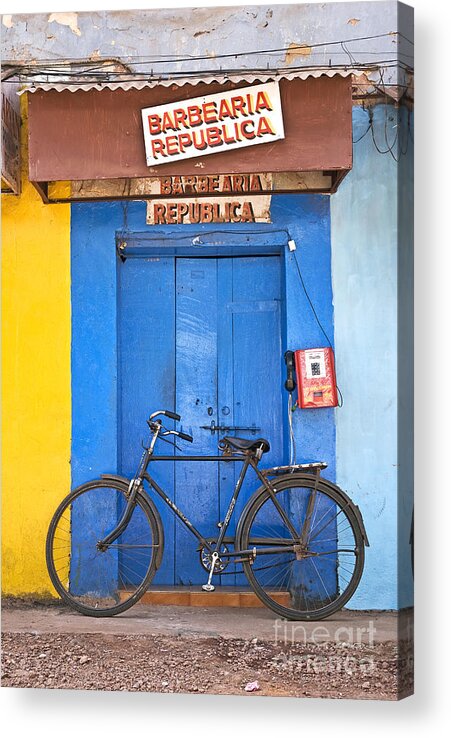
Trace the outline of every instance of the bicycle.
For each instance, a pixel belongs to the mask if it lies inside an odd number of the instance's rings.
[[[227,435],[219,443],[220,456],[155,455],[153,450],[158,439],[171,442],[169,435],[192,443],[192,435],[164,427],[161,416],[180,421],[178,413],[163,410],[152,413],[147,421],[151,434],[134,477],[130,479],[115,474],[106,474],[75,489],[61,502],[50,523],[46,543],[46,561],[52,583],[63,600],[82,614],[98,617],[118,615],[139,601],[148,587],[161,563],[164,545],[164,531],[158,510],[145,485],[160,497],[197,540],[201,563],[209,577],[201,589],[214,591],[213,576],[226,573],[227,566],[241,564],[250,586],[262,603],[283,618],[294,620],[320,620],[343,608],[356,590],[363,572],[365,546],[369,545],[360,511],[344,491],[321,476],[326,463],[314,462],[262,469],[257,465],[271,446],[264,438],[250,440]],[[210,538],[200,533],[147,471],[149,464],[159,461],[206,461],[242,464],[224,520],[218,522],[218,533]],[[262,484],[248,500],[239,519],[234,537],[226,535],[235,505],[250,466]]]

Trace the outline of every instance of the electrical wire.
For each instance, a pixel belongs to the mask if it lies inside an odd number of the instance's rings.
[[[296,465],[296,442],[294,433],[293,428],[293,420],[292,416],[293,410],[293,406],[292,393],[290,392],[288,396],[288,422],[289,426],[290,448],[290,465]]]
[[[331,349],[333,349],[332,343],[329,338],[323,327],[314,307],[313,303],[309,295],[305,284],[302,275],[296,255],[296,251],[292,252],[297,269],[298,274],[306,297],[317,322],[317,323],[326,339],[328,344]],[[340,398],[337,406],[342,407],[344,403],[344,399],[341,391],[337,383],[335,381],[335,385]],[[288,234],[289,238],[291,238],[289,232]]]
[[[304,282],[295,251],[293,251],[292,254],[297,270],[302,287],[311,309],[313,313],[317,323],[321,331],[325,337],[330,348],[332,348],[332,344],[326,332],[325,331],[317,314]]]
[[[380,34],[337,40],[307,44],[305,43],[292,46],[287,46],[270,49],[255,49],[244,51],[231,52],[226,54],[217,54],[214,59],[236,58],[245,56],[264,55],[287,52],[294,52],[308,47],[310,49],[353,43],[357,41],[365,41],[397,36],[414,45],[415,43],[398,31],[394,31]],[[142,63],[178,63],[186,61],[194,61],[211,60],[211,55],[176,55],[166,54],[168,55],[136,56],[130,55],[122,57],[120,61],[131,61],[140,59]],[[79,59],[71,59],[69,58],[63,61],[49,58],[40,60],[40,64],[48,63],[58,64],[67,64],[80,63]],[[95,61],[97,64],[103,57],[99,57]],[[4,66],[10,64],[7,60],[3,62]],[[110,61],[112,56],[105,57]]]
[[[368,122],[368,124],[367,128],[363,134],[358,138],[354,140],[353,138],[352,142],[353,144],[357,144],[359,142],[366,136],[369,131],[371,127],[371,122]]]
[[[77,83],[84,84],[89,83],[93,80],[109,82],[121,81],[125,82],[129,81],[168,80],[193,77],[197,79],[200,75],[213,77],[217,75],[235,77],[241,75],[257,74],[272,75],[292,74],[298,72],[332,71],[343,72],[357,71],[366,72],[378,72],[381,66],[385,69],[397,68],[413,74],[413,68],[397,59],[384,60],[380,59],[372,62],[364,62],[356,61],[352,64],[324,64],[308,65],[302,64],[286,66],[268,67],[234,67],[226,68],[218,67],[202,69],[175,70],[167,74],[152,70],[148,72],[136,70],[132,72],[109,72],[101,69],[93,73],[93,69],[75,70],[68,72],[64,70],[53,70],[35,65],[16,68],[14,76],[4,80],[4,82],[14,83],[15,80],[26,81],[30,79],[46,77],[50,81],[52,77],[61,81],[61,76],[65,76],[62,83]],[[387,83],[383,86],[399,86],[395,83]]]

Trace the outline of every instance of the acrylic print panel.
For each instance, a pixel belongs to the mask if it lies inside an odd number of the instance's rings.
[[[11,14],[2,17],[2,203],[4,292],[3,315],[5,401],[2,587],[4,687],[171,693],[396,700],[413,693],[413,330],[413,9],[385,0],[370,2]],[[20,474],[25,446],[33,472],[25,484]]]

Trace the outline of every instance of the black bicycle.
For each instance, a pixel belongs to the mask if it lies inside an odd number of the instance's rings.
[[[136,474],[131,480],[117,475],[106,474],[75,489],[61,502],[50,523],[46,544],[46,561],[51,581],[62,599],[81,613],[97,617],[117,615],[134,605],[146,591],[162,561],[164,542],[164,531],[158,510],[145,487],[159,496],[197,539],[200,558],[207,580],[201,589],[214,591],[213,577],[224,573],[229,565],[241,567],[252,589],[264,604],[283,618],[295,620],[316,620],[326,618],[340,609],[348,602],[358,586],[364,566],[364,549],[368,542],[360,510],[340,488],[320,476],[327,464],[319,462],[259,469],[258,465],[262,457],[270,448],[269,442],[262,438],[251,440],[227,436],[219,442],[220,456],[154,455],[156,440],[173,436],[192,443],[191,435],[164,427],[161,416],[180,421],[180,415],[169,411],[159,411],[150,415],[148,422],[151,433]],[[241,463],[241,468],[224,520],[219,522],[215,535],[204,537],[147,472],[150,462],[175,461]],[[239,519],[234,537],[228,537],[227,532],[233,511],[249,466],[262,484],[249,499]]]

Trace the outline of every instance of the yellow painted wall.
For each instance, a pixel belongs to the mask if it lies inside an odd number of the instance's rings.
[[[52,591],[45,564],[45,539],[49,521],[59,501],[68,493],[70,486],[71,387],[70,382],[70,204],[44,205],[36,191],[27,180],[26,119],[26,100],[21,105],[25,120],[22,127],[23,165],[21,196],[7,195],[2,196],[2,538],[2,593],[15,595],[34,594],[45,595]]]

